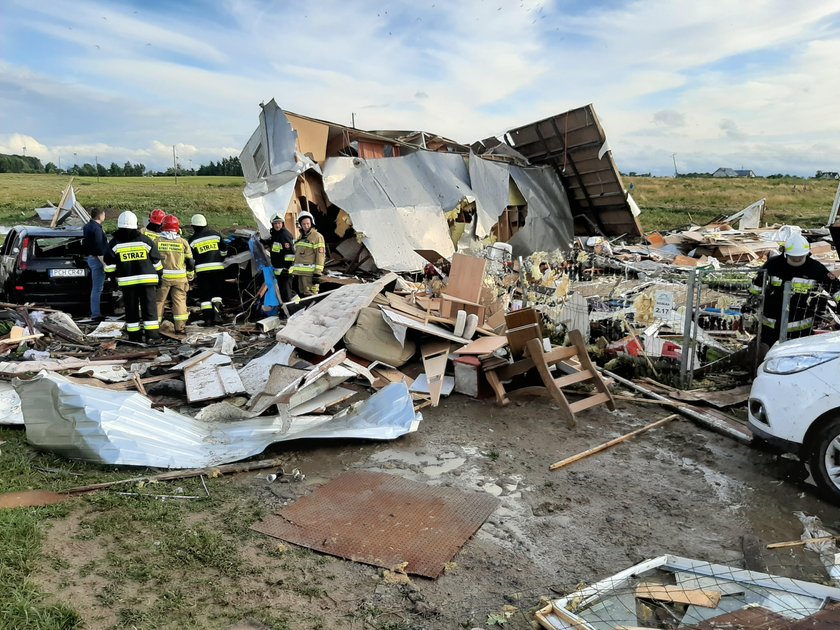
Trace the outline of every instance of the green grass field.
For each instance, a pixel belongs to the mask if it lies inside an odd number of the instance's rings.
[[[838,183],[830,180],[775,179],[755,178],[751,179],[669,178],[626,177],[625,186],[633,185],[632,194],[643,211],[640,220],[645,231],[670,229],[694,222],[702,223],[724,214],[731,214],[762,198],[768,203],[765,219],[768,224],[793,223],[807,228],[825,225]],[[98,183],[94,177],[78,177],[74,179],[80,203],[87,208],[102,207],[106,209],[110,226],[120,211],[133,210],[143,220],[152,209],[160,207],[186,221],[194,213],[204,213],[213,226],[223,229],[255,225],[242,193],[245,181],[240,177],[195,177],[177,178],[126,177],[102,178]],[[0,174],[0,224],[27,223],[34,215],[34,208],[46,205],[48,200],[56,204],[70,177],[55,175]]]
[[[102,177],[98,183],[95,177],[76,177],[72,182],[78,190],[77,199],[85,208],[104,207],[109,225],[113,223],[120,212],[131,209],[143,222],[153,208],[160,208],[179,217],[184,223],[194,213],[204,213],[215,227],[224,229],[241,226],[254,226],[253,219],[243,195],[244,179],[240,177],[204,176],[174,178],[130,177]],[[62,191],[70,180],[70,176],[48,175],[0,174],[0,224],[7,225],[26,223],[34,216],[34,208],[46,206],[48,201],[58,205]]]

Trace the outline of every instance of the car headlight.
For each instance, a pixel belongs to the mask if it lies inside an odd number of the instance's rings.
[[[778,357],[767,360],[764,365],[764,371],[773,374],[790,374],[800,372],[822,364],[840,357],[840,353],[832,352],[814,352],[803,354]]]

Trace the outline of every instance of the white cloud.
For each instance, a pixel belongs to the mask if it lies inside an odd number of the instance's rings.
[[[10,0],[0,27],[0,36],[11,43],[0,58],[0,132],[39,140],[53,154],[73,146],[88,155],[95,151],[164,168],[170,163],[172,143],[184,159],[217,159],[238,151],[256,125],[259,102],[275,97],[283,108],[349,125],[353,112],[360,128],[424,129],[467,142],[588,103],[594,103],[621,170],[672,172],[671,153],[698,167],[688,170],[714,170],[724,160],[756,170],[790,159],[789,171],[807,172],[818,158],[824,170],[840,161],[836,105],[840,98],[840,75],[832,71],[840,52],[840,39],[829,18],[838,19],[836,1],[820,0],[797,4],[775,0],[753,0],[729,4],[658,0],[600,3],[528,1],[509,3],[468,0],[459,3],[362,0],[349,2],[329,1],[299,5],[242,0],[187,11],[180,3],[155,10],[90,0],[39,5]],[[38,49],[18,54],[20,32],[36,34],[51,56],[38,57]],[[809,155],[822,142],[822,156]]]

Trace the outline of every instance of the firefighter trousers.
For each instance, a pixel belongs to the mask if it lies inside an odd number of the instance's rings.
[[[287,303],[291,301],[293,292],[292,289],[292,279],[287,269],[278,268],[274,268],[274,273],[278,286],[280,294],[280,299],[283,303]]]
[[[213,270],[209,271],[196,272],[196,280],[200,302],[200,306],[203,320],[212,322],[218,319],[221,319],[222,301],[221,295],[225,280],[225,274],[224,270]]]
[[[305,297],[318,294],[319,290],[319,284],[314,282],[312,275],[297,275],[298,294]]]
[[[157,317],[155,296],[157,291],[155,285],[141,285],[121,286],[125,307],[126,332],[130,341],[142,341],[143,330],[156,336],[159,328],[159,321]]]
[[[179,333],[184,332],[187,321],[189,317],[187,307],[187,293],[190,285],[186,279],[168,279],[164,278],[158,286],[156,295],[158,320],[163,320],[163,316],[167,298],[171,298],[171,306],[175,332]]]

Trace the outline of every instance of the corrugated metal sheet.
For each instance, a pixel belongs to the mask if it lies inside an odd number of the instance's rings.
[[[507,135],[508,143],[525,156],[533,164],[550,165],[561,178],[568,195],[575,221],[575,234],[583,235],[601,232],[609,236],[627,235],[638,236],[643,232],[627,201],[627,195],[618,169],[606,142],[606,137],[592,104],[511,130]]]
[[[21,399],[28,441],[35,447],[92,463],[174,468],[204,467],[240,460],[257,454],[273,443],[302,438],[354,438],[389,440],[416,430],[422,417],[414,411],[411,397],[406,386],[400,382],[387,386],[368,399],[334,416],[273,416],[226,422],[201,421],[168,409],[152,409],[150,400],[138,393],[119,392],[93,386],[81,385],[54,373],[43,371],[35,378],[27,381],[15,380],[15,388]]]

